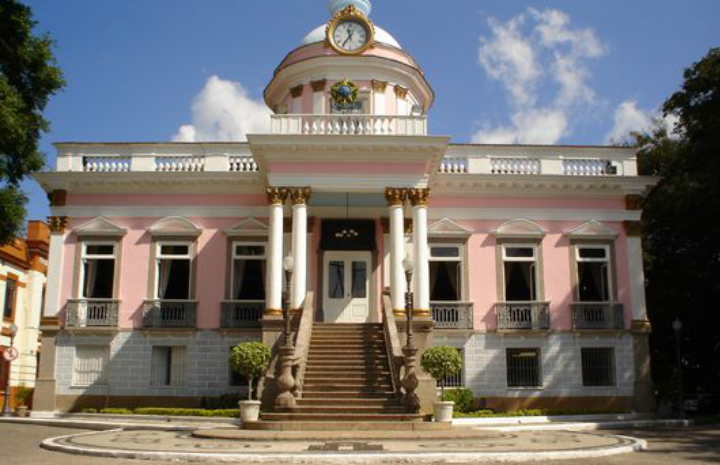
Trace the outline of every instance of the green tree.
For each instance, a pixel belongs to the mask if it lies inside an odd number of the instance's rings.
[[[248,400],[252,400],[253,384],[253,380],[263,376],[269,365],[271,358],[271,351],[269,347],[261,342],[246,342],[239,344],[232,349],[230,356],[230,363],[234,371],[244,376],[248,379]]]
[[[445,377],[453,375],[459,372],[462,367],[462,358],[459,352],[456,348],[447,346],[439,346],[426,349],[422,354],[420,363],[423,370],[436,380],[440,382],[441,390],[440,400],[445,400],[445,390],[444,392]]]
[[[0,244],[5,243],[20,234],[26,213],[25,206],[27,199],[19,187],[22,180],[43,167],[44,157],[37,147],[42,133],[49,131],[49,124],[42,114],[49,98],[63,88],[64,82],[61,70],[57,66],[52,51],[53,41],[46,35],[35,36],[32,31],[35,26],[30,8],[14,0],[0,0]]]
[[[686,391],[720,391],[720,268],[720,49],[715,48],[685,71],[683,86],[663,104],[664,117],[672,116],[679,122],[672,135],[659,123],[648,133],[636,134],[641,174],[659,176],[661,182],[644,198],[644,243],[649,317],[653,326],[651,341],[653,377],[661,395],[669,396],[676,387],[675,343],[672,322],[677,316],[682,322],[683,375]]]

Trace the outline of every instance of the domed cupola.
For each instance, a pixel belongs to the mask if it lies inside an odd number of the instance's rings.
[[[370,18],[371,4],[369,0],[331,0],[327,6],[331,16],[328,22],[312,30],[295,50],[291,51],[275,71],[273,78],[264,92],[265,101],[276,114],[313,114],[317,115],[341,113],[399,116],[424,115],[433,104],[434,94],[421,69],[413,59],[388,32],[375,25]]]

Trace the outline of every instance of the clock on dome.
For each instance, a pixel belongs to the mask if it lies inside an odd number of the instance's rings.
[[[373,24],[367,17],[363,11],[350,2],[346,7],[335,14],[328,24],[327,28],[326,37],[328,44],[339,53],[347,55],[356,55],[363,52],[373,45],[375,32]]]

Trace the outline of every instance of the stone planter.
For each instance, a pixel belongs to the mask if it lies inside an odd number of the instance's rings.
[[[251,422],[256,422],[259,418],[261,402],[259,401],[250,400],[246,401],[239,401],[240,414],[240,418],[242,423]]]
[[[15,410],[15,415],[18,417],[27,417],[28,413],[28,407],[26,406],[17,406]]]
[[[444,422],[442,423],[452,422],[453,414],[454,402],[450,401],[435,401],[434,404],[434,414],[436,422]]]

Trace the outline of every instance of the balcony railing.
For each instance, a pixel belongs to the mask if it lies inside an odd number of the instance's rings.
[[[257,328],[261,327],[261,321],[265,306],[265,301],[261,300],[235,300],[222,302],[222,309],[221,328]]]
[[[436,329],[473,329],[473,302],[437,302],[430,302],[430,305]]]
[[[119,300],[111,299],[73,299],[68,301],[65,322],[66,327],[76,328],[97,327],[117,327],[118,321]]]
[[[333,115],[272,115],[272,134],[334,135],[427,135],[427,119],[423,116],[394,116],[350,114],[335,114]]]
[[[536,330],[550,329],[549,302],[534,302],[500,302],[495,304],[495,308],[497,317],[497,324],[499,329]]]
[[[197,302],[186,300],[148,300],[144,302],[143,321],[144,328],[195,328],[196,324],[196,310]]]
[[[624,329],[624,309],[622,303],[600,302],[577,302],[571,304],[574,329]]]

